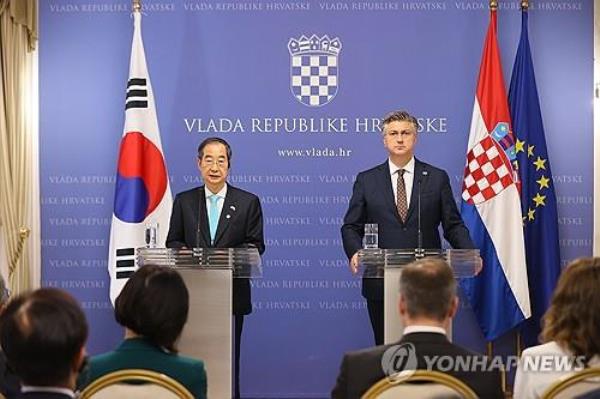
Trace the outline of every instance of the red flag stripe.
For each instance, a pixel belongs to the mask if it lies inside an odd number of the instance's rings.
[[[497,41],[497,19],[496,10],[491,11],[491,18],[486,37],[479,74],[477,89],[477,96],[482,116],[487,128],[488,132],[491,132],[499,122],[506,122],[510,124],[511,121],[502,71],[500,54]],[[512,136],[512,129],[509,134]]]

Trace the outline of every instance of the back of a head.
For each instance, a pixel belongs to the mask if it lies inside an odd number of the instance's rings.
[[[189,305],[189,293],[182,278],[176,270],[167,267],[152,265],[148,265],[140,268],[132,275],[117,298],[115,304],[115,318],[119,324],[144,337],[156,345],[163,347],[173,352],[177,352],[175,344],[180,335],[187,320]]]
[[[440,322],[444,320],[452,307],[453,301],[456,296],[456,282],[450,267],[443,259],[430,257],[417,261],[405,266],[402,270],[400,281],[400,292],[405,301],[408,315],[412,318],[426,318]]]
[[[562,272],[552,298],[550,306],[543,320],[544,326],[542,336],[544,342],[555,341],[561,346],[577,356],[585,356],[588,360],[594,356],[600,356],[600,258],[579,258],[569,264]]]
[[[75,299],[67,293],[58,289],[44,288],[23,294],[10,301],[0,317],[0,343],[10,366],[25,384],[37,386],[54,386],[67,383],[87,338],[88,328],[84,313]]]

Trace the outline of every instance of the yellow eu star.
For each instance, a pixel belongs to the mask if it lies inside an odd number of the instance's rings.
[[[533,157],[534,155],[534,150],[535,146],[533,145],[528,145],[528,157]]]
[[[549,185],[550,179],[542,175],[539,180],[536,181],[539,185],[540,190],[545,187],[545,188],[549,188]]]
[[[524,149],[525,141],[522,141],[517,138],[517,140],[515,146],[516,153],[523,152],[524,152]]]
[[[535,209],[533,209],[529,208],[528,211],[527,218],[529,221],[533,221],[535,217]]]
[[[536,207],[541,206],[545,206],[545,200],[546,196],[543,196],[538,192],[535,197],[532,198],[532,199],[535,203]]]
[[[536,171],[542,169],[546,170],[545,166],[546,160],[541,158],[538,156],[535,162],[532,163],[536,166]]]

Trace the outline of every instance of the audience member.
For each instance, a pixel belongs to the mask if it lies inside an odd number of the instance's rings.
[[[400,289],[399,312],[405,327],[400,341],[391,345],[385,345],[345,354],[337,381],[332,393],[333,399],[359,398],[373,385],[383,378],[399,371],[414,369],[426,369],[439,370],[439,362],[428,362],[436,356],[443,356],[457,363],[456,358],[460,357],[477,365],[466,369],[459,367],[451,369],[445,372],[463,381],[474,390],[480,398],[502,398],[501,379],[499,370],[488,371],[486,361],[479,355],[451,343],[446,336],[446,331],[457,310],[456,282],[451,269],[445,261],[437,258],[427,258],[405,266],[400,278]],[[390,353],[404,351],[404,362],[395,363],[393,358],[388,358]],[[414,364],[410,364],[410,356],[415,356]]]
[[[569,264],[560,277],[549,308],[543,319],[543,328],[541,336],[543,344],[529,348],[524,351],[516,373],[514,389],[515,399],[540,398],[547,388],[561,377],[570,374],[584,367],[600,365],[600,258],[580,258]]]
[[[75,299],[65,292],[56,289],[46,288],[23,294],[11,301],[0,316],[0,343],[9,365],[22,381],[22,385],[20,399],[59,399],[74,398],[74,390],[78,373],[85,360],[85,344],[88,334],[88,328],[84,314]]]
[[[115,316],[118,323],[125,327],[125,339],[114,351],[92,357],[88,368],[81,376],[80,383],[84,386],[102,376],[115,371],[134,368],[151,370],[166,374],[183,384],[196,398],[206,398],[207,385],[205,368],[202,361],[178,355],[176,344],[187,320],[189,307],[189,294],[183,280],[177,271],[167,267],[148,265],[140,268],[128,280],[115,302]]]
[[[20,383],[19,379],[10,368],[7,367],[7,361],[4,352],[0,350],[0,393],[4,395],[8,399],[15,398],[20,392]],[[0,314],[4,309],[8,303],[9,295],[9,291],[6,286],[4,278],[0,275]]]

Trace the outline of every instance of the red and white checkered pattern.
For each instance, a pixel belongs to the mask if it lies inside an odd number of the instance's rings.
[[[513,183],[512,171],[512,167],[502,148],[496,143],[492,137],[488,135],[471,149],[467,155],[467,163],[465,167],[463,186],[462,197],[467,203],[474,204],[479,204],[491,199]]]

